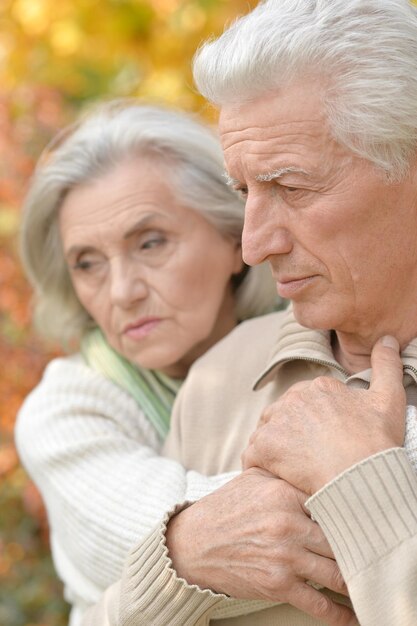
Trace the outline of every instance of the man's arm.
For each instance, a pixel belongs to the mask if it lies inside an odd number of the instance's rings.
[[[339,592],[345,592],[345,584],[332,557],[332,552],[318,525],[307,516],[304,506],[306,495],[264,471],[254,469],[243,473],[212,494],[174,515],[153,533],[144,544],[133,549],[129,555],[120,589],[107,591],[113,598],[105,598],[87,614],[82,626],[95,626],[103,616],[103,612],[118,614],[117,625],[188,626],[207,624],[222,602],[227,602],[226,594],[242,599],[264,600],[291,604],[326,623],[336,626],[350,626],[357,623],[350,609],[334,602],[307,583],[308,579]],[[255,603],[252,607],[243,602],[238,605],[236,614],[259,610],[269,605]],[[115,612],[114,602],[120,604]],[[113,621],[102,622],[113,626]]]
[[[361,626],[416,626],[417,617],[417,480],[403,448],[397,448],[374,455],[345,472],[314,495],[306,504],[324,531],[333,549],[348,586],[352,602]]]
[[[296,383],[280,398],[264,411],[257,429],[251,436],[248,446],[242,456],[243,468],[260,467],[283,479],[311,496],[338,475],[359,462],[379,452],[404,445],[406,398],[403,386],[403,371],[398,344],[394,338],[389,337],[377,342],[371,354],[372,374],[369,390],[353,389],[331,377],[320,377],[310,381]]]
[[[328,538],[347,584],[354,608],[362,626],[411,626],[417,623],[417,479],[403,449],[404,434],[405,396],[402,384],[402,369],[397,344],[377,342],[372,354],[372,379],[369,391],[351,389],[333,380],[323,379],[298,384],[267,410],[243,457],[245,468],[255,464],[263,466],[313,495],[306,503]]]

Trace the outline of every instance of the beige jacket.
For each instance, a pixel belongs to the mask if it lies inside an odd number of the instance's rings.
[[[275,399],[296,381],[310,379],[320,375],[334,376],[352,386],[364,387],[368,385],[370,370],[350,377],[333,358],[330,343],[330,333],[311,331],[299,326],[289,311],[246,322],[208,353],[193,367],[181,392],[173,414],[171,432],[164,451],[188,467],[208,474],[239,469],[241,452],[264,406]],[[417,440],[413,427],[416,411],[409,408],[407,449],[394,449],[370,458],[346,472],[323,488],[308,501],[308,506],[329,540],[348,586],[353,605],[362,626],[411,626],[417,624],[417,479],[410,460],[415,462]],[[123,578],[105,594],[101,603],[87,614],[84,626],[109,625],[202,626],[210,623],[214,626],[313,626],[321,623],[286,604],[275,605],[231,600],[207,590],[202,591],[177,578],[171,567],[164,543],[164,532],[167,517],[161,526],[129,554]],[[403,353],[404,380],[409,406],[417,406],[417,341],[413,341]]]

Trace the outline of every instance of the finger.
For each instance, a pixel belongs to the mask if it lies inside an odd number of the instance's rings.
[[[337,603],[332,600],[326,595],[316,590],[306,583],[299,582],[294,589],[288,598],[288,602],[295,607],[319,620],[321,620],[330,626],[358,626],[358,623],[352,610],[345,606]]]
[[[334,554],[331,547],[319,525],[312,520],[306,520],[309,524],[308,529],[306,525],[307,534],[305,536],[305,541],[304,545],[305,549],[314,554],[334,560]]]
[[[399,345],[396,339],[391,336],[385,336],[377,341],[371,353],[371,359],[372,371],[370,389],[373,391],[386,393],[387,389],[391,390],[396,397],[404,398],[403,377],[403,367],[399,352]]]
[[[277,480],[276,476],[271,473],[267,470],[264,469],[257,466],[253,466],[244,471],[246,475],[261,476],[265,477],[270,478],[276,481]]]
[[[348,596],[348,592],[347,587],[336,561],[331,558],[321,557],[311,553],[305,552],[297,570],[301,577],[321,586],[330,589],[335,592]]]
[[[257,455],[255,449],[253,445],[249,445],[244,451],[241,456],[242,470],[246,470],[252,467],[258,467],[258,460]]]
[[[287,491],[290,490],[295,497],[300,507],[310,523],[311,513],[304,503],[308,500],[310,496],[304,492],[295,487],[283,479],[279,479],[283,485],[285,485]],[[325,537],[317,523],[315,523],[313,528],[318,529],[321,534]]]
[[[333,551],[323,531],[320,527],[318,523],[311,519],[311,513],[304,504],[308,498],[307,494],[287,483],[283,480],[279,479],[282,484],[285,485],[286,491],[290,490],[295,497],[301,509],[297,518],[297,534],[302,543],[303,547],[308,551],[314,554],[334,560],[335,559]]]
[[[289,388],[286,393],[288,393],[294,391],[301,392],[309,389],[311,386],[312,381],[310,380],[306,380],[308,381],[299,381],[293,384]]]

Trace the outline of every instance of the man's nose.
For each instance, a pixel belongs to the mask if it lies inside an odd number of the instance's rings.
[[[139,300],[146,298],[148,294],[148,287],[144,273],[135,263],[117,260],[112,264],[111,273],[110,298],[112,303],[126,309]]]
[[[252,200],[248,199],[246,204],[244,226],[242,236],[242,249],[243,259],[247,265],[256,265],[263,262],[273,255],[287,254],[291,251],[293,246],[291,234],[288,229],[282,212],[277,206],[269,206],[265,201],[258,197]]]

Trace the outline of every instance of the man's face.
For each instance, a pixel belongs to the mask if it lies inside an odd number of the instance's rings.
[[[220,130],[228,174],[234,187],[246,198],[245,225],[243,235],[243,254],[246,262],[252,265],[268,260],[277,283],[278,294],[292,300],[296,317],[305,326],[369,335],[377,328],[387,332],[395,330],[395,324],[410,304],[410,290],[417,282],[417,184],[412,175],[399,184],[387,184],[381,174],[368,162],[354,155],[334,140],[327,124],[318,88],[313,84],[293,85],[278,92],[241,105],[227,105],[221,111]]]

